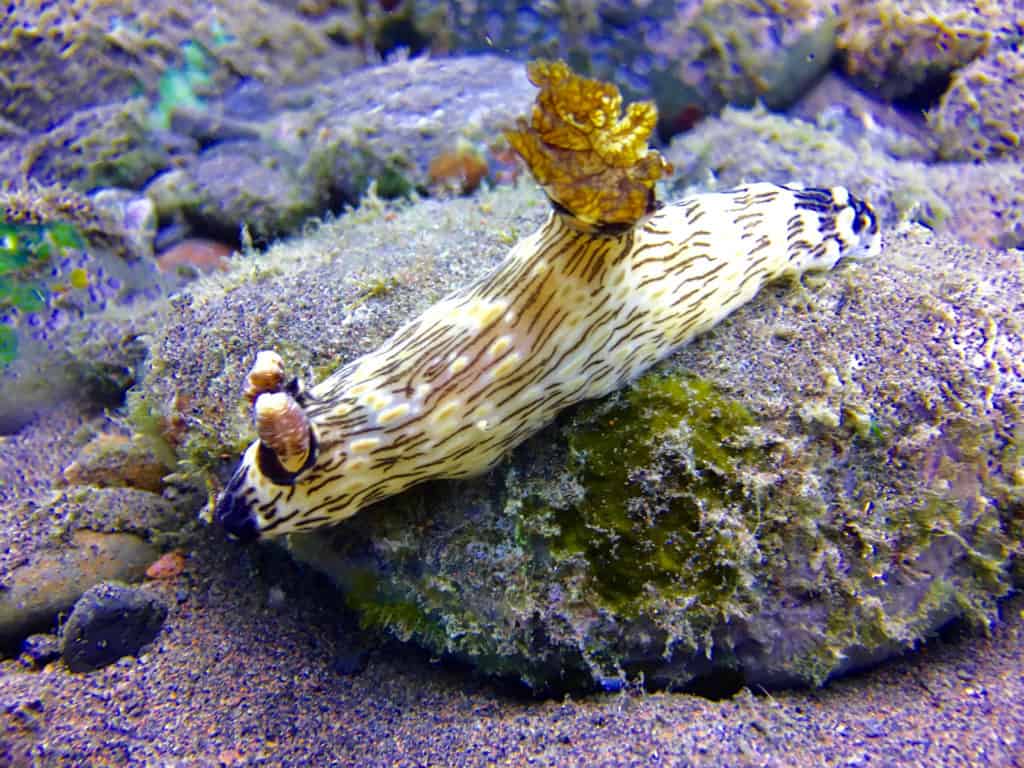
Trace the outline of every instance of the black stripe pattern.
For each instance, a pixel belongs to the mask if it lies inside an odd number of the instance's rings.
[[[565,213],[554,211],[539,230],[517,244],[496,271],[447,297],[397,331],[380,349],[349,363],[303,395],[302,402],[317,444],[316,461],[284,484],[261,469],[259,440],[251,445],[216,507],[216,516],[230,532],[244,538],[271,536],[336,523],[373,503],[428,479],[467,477],[484,471],[513,447],[551,421],[559,410],[586,398],[600,397],[618,388],[752,298],[764,283],[785,275],[832,268],[843,257],[872,256],[879,251],[878,225],[869,206],[842,189],[800,189],[761,183],[726,192],[700,195],[663,207],[623,233],[582,232]]]

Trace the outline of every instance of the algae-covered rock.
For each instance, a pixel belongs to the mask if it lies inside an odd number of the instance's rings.
[[[160,493],[164,486],[163,478],[169,471],[161,456],[157,456],[144,437],[137,435],[132,438],[117,432],[102,432],[79,450],[74,459],[62,472],[65,483],[76,486],[91,485],[99,487],[122,487],[135,488],[153,493]]]
[[[367,509],[332,530],[288,539],[290,552],[329,574],[364,623],[540,688],[586,688],[641,677],[653,685],[682,685],[721,671],[763,685],[812,683],[912,647],[956,615],[986,626],[1016,577],[1024,490],[1021,265],[1019,255],[983,251],[914,228],[889,235],[880,259],[808,281],[808,288],[777,287],[643,378],[608,398],[570,410],[482,479],[435,483]],[[195,473],[223,477],[252,429],[239,393],[257,349],[276,348],[304,380],[317,381],[335,365],[375,346],[405,319],[494,265],[512,241],[535,227],[547,207],[535,191],[498,190],[474,200],[428,201],[388,211],[372,206],[189,287],[153,340],[150,368],[133,401],[135,418],[174,417],[184,430],[178,454]]]
[[[322,70],[344,71],[355,67],[363,58],[357,50],[337,45],[319,25],[277,4],[252,0],[240,0],[215,4],[195,2],[150,2],[143,5],[125,0],[70,0],[61,3],[25,2],[9,4],[0,21],[0,115],[14,135],[45,129],[84,107],[118,101],[142,91],[152,98],[157,113],[172,106],[171,102],[197,98],[193,88],[222,89],[244,77],[253,77],[271,83],[297,83],[316,78]]]
[[[418,3],[413,22],[435,41],[435,47],[471,52],[498,49],[523,59],[541,56],[567,59],[576,70],[600,79],[615,80],[630,98],[655,99],[661,116],[660,127],[664,135],[673,135],[729,104],[750,106],[757,99],[776,109],[794,102],[827,68],[834,49],[838,19],[834,3],[817,0],[735,2],[731,0],[672,2],[661,0],[640,4],[614,0],[597,3],[525,4],[501,0],[474,3]],[[432,13],[437,5],[445,6],[443,15]]]
[[[942,158],[957,160],[982,160],[1004,156],[1024,160],[1024,50],[1019,47],[991,53],[959,71],[936,107],[928,112],[928,122],[939,138]]]
[[[161,294],[161,278],[150,259],[153,211],[147,200],[121,190],[97,190],[90,197],[56,185],[15,191],[0,190],[0,379],[5,395],[0,404],[0,433],[15,430],[40,410],[72,395],[83,405],[107,406],[118,400],[131,381],[142,352],[132,332],[135,323],[130,319],[103,314],[105,310],[148,301]]]
[[[838,44],[847,72],[884,99],[901,99],[919,108],[928,108],[928,124],[936,137],[941,157],[952,160],[1021,157],[1021,122],[1024,116],[1020,95],[1024,90],[1024,69],[1020,47],[1024,40],[1024,29],[1018,3],[958,0],[885,2],[855,0],[844,10]]]
[[[481,481],[432,485],[362,514],[331,531],[290,537],[290,551],[331,575],[365,623],[466,658],[489,671],[520,676],[534,686],[559,688],[641,676],[651,685],[684,685],[701,676],[726,671],[749,684],[815,683],[912,647],[956,615],[985,626],[996,618],[996,602],[1013,584],[1024,510],[1024,399],[1021,267],[916,229],[890,237],[881,260],[815,281],[810,293],[780,287],[618,394],[571,411]]]
[[[114,186],[138,188],[156,171],[173,163],[175,158],[191,148],[187,142],[154,134],[149,127],[149,103],[144,97],[134,97],[115,103],[82,108],[61,121],[0,145],[0,170],[5,178],[16,183],[26,178],[42,185],[67,184],[83,192],[99,186]]]
[[[533,93],[520,63],[492,55],[438,60],[402,60],[332,78],[306,88],[264,94],[268,102],[265,112],[243,120],[227,114],[228,103],[211,103],[205,113],[181,115],[173,127],[209,146],[189,161],[153,180],[147,189],[164,219],[181,213],[187,221],[202,222],[201,229],[233,240],[243,224],[260,243],[300,229],[304,220],[357,202],[373,184],[375,193],[384,198],[403,197],[430,188],[437,179],[431,167],[464,145],[483,158],[515,116],[526,110]],[[499,170],[499,163],[482,161],[481,176]]]
[[[965,66],[987,50],[1000,35],[1000,24],[1012,24],[1012,13],[1006,13],[1007,4],[985,0],[970,3],[964,0],[917,0],[894,2],[890,0],[852,0],[844,10],[838,43],[847,71],[885,98],[908,98],[921,90],[934,89],[959,68]]]
[[[375,180],[378,194],[387,198],[404,196],[415,190],[425,191],[433,181],[429,168],[435,159],[458,149],[460,141],[483,153],[501,141],[501,132],[512,124],[516,116],[526,112],[535,93],[520,62],[491,54],[434,60],[416,59],[372,67],[317,87],[310,107],[283,113],[274,120],[273,134],[287,138],[287,145],[305,160],[301,177],[325,185],[333,198],[353,203],[361,198],[371,180]]]
[[[876,132],[868,120],[860,136],[851,136],[843,125],[836,128],[788,119],[759,110],[726,109],[720,117],[706,120],[689,133],[674,140],[666,155],[680,173],[680,181],[705,185],[710,177],[723,190],[754,179],[822,186],[841,184],[870,201],[886,225],[913,220],[937,231],[948,232],[981,247],[1014,248],[1024,243],[1024,169],[1019,162],[1004,160],[981,165],[971,162],[928,164],[914,159],[898,160],[880,148],[888,138]]]

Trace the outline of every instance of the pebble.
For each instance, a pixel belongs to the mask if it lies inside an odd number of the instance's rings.
[[[234,250],[230,245],[217,241],[199,238],[188,238],[170,247],[159,255],[156,260],[158,268],[162,273],[177,272],[184,270],[193,270],[203,273],[227,270],[230,258]]]
[[[272,610],[278,610],[284,607],[287,601],[287,595],[280,586],[275,585],[270,587],[267,594],[267,607]]]
[[[27,637],[22,645],[21,659],[27,666],[40,668],[60,658],[61,654],[60,640],[55,634],[36,633]]]
[[[864,725],[864,735],[870,738],[879,738],[885,736],[887,733],[884,723],[874,718],[869,718]]]
[[[58,614],[71,608],[87,589],[105,580],[113,579],[127,581],[141,578],[145,569],[158,555],[157,549],[134,534],[118,533],[104,533],[83,530],[73,533],[72,546],[38,552],[29,563],[13,569],[4,579],[6,589],[0,592],[0,649],[16,653],[25,637],[35,632],[53,627]]]
[[[186,561],[185,555],[179,550],[173,550],[164,554],[151,565],[147,569],[145,573],[147,578],[157,580],[167,580],[174,579],[182,573],[185,567]]]
[[[333,670],[340,676],[350,676],[360,673],[365,668],[367,661],[367,654],[365,649],[340,649],[334,659],[332,665]]]
[[[163,478],[169,471],[151,449],[144,438],[131,438],[125,435],[114,433],[101,433],[80,450],[72,463],[63,470],[64,480],[70,485],[92,485],[102,487],[132,487],[160,494],[164,487]]]
[[[103,583],[90,588],[76,604],[65,626],[62,641],[62,656],[69,669],[74,672],[91,672],[115,662],[122,657],[137,655],[141,648],[155,639],[167,616],[167,607],[159,598],[142,589],[114,583]]]

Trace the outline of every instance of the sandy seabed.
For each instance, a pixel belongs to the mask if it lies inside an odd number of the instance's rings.
[[[1024,597],[1009,598],[1002,605],[1003,620],[989,636],[955,627],[926,646],[874,670],[834,682],[819,691],[741,692],[720,702],[680,693],[647,693],[637,690],[559,700],[532,700],[475,675],[471,669],[429,658],[411,646],[365,638],[327,581],[293,564],[273,547],[242,548],[212,529],[205,529],[192,544],[184,573],[175,580],[150,584],[172,608],[159,638],[138,659],[128,658],[92,674],[71,674],[60,661],[35,672],[12,660],[0,663],[0,761],[15,766],[486,766],[634,766],[1024,766]],[[54,475],[74,454],[72,435],[83,423],[79,415],[67,412],[41,420],[0,443],[3,542],[0,560],[5,566],[36,547],[47,533],[28,528],[13,514],[19,502],[46,491]]]

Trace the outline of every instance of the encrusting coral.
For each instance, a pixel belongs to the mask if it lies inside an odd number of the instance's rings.
[[[530,76],[541,88],[531,122],[509,135],[555,205],[541,229],[518,242],[497,270],[445,298],[400,329],[378,349],[347,364],[310,390],[296,380],[265,390],[262,365],[249,382],[260,439],[254,440],[216,506],[215,515],[228,532],[245,539],[334,524],[368,505],[430,479],[465,477],[481,473],[570,405],[614,391],[749,300],[769,280],[832,267],[843,257],[872,256],[880,249],[877,223],[870,208],[843,188],[805,189],[756,184],[658,206],[651,187],[670,167],[646,142],[657,118],[653,105],[634,105],[620,120],[621,98],[616,87],[573,75],[564,64],[542,62],[531,66]]]

